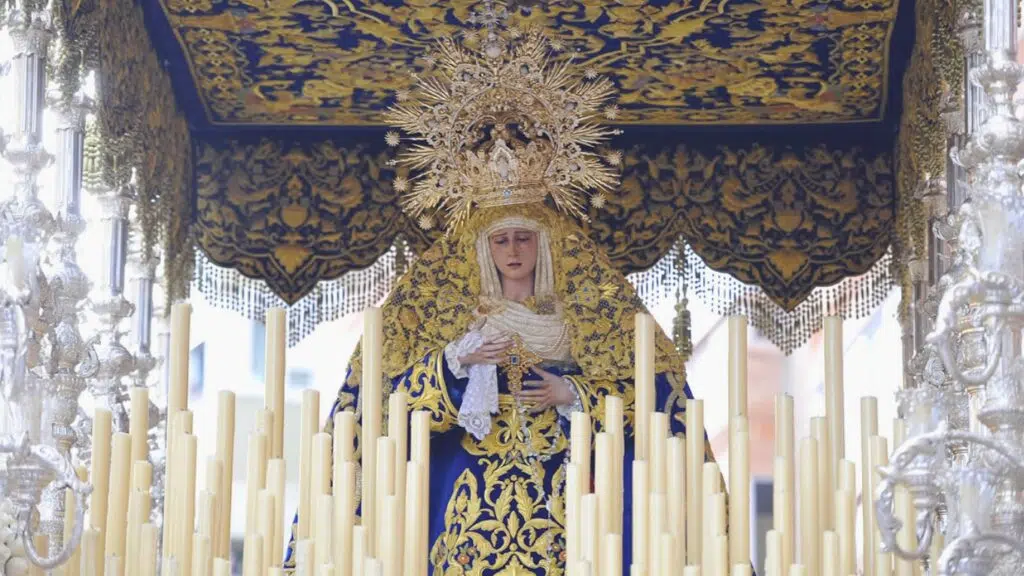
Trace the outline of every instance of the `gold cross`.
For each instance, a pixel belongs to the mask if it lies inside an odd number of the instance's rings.
[[[524,375],[543,360],[524,346],[519,336],[514,336],[514,344],[508,351],[505,360],[499,365],[505,370],[508,381],[509,389],[514,395],[518,395],[522,390],[522,384]]]

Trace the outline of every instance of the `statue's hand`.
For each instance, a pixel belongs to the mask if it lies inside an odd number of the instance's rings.
[[[492,340],[487,340],[478,348],[474,351],[458,358],[459,363],[465,366],[476,364],[485,364],[496,365],[505,360],[507,350],[514,345],[513,339],[506,337],[499,337],[498,339]]]
[[[524,387],[519,396],[520,401],[530,407],[532,412],[540,412],[552,407],[572,405],[577,400],[570,383],[564,378],[546,371],[538,367],[533,367],[532,370],[541,380],[526,380],[522,383]]]

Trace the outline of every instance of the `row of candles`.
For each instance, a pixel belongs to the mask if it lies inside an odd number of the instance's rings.
[[[352,411],[334,414],[334,436],[319,432],[319,395],[307,389],[303,396],[299,449],[299,515],[294,527],[296,571],[299,576],[427,576],[430,414],[409,411],[405,393],[390,393],[385,431],[380,309],[368,309],[364,319],[361,427]],[[85,473],[95,486],[81,548],[58,576],[156,576],[158,562],[164,575],[225,576],[231,573],[230,553],[235,421],[234,395],[225,391],[219,397],[216,454],[207,462],[204,488],[197,493],[197,442],[188,405],[189,306],[183,303],[172,308],[165,529],[158,544],[158,527],[149,522],[152,471],[147,452],[147,390],[133,389],[129,434],[111,434],[111,413],[98,409],[94,420],[92,469]],[[705,461],[703,401],[686,400],[686,438],[672,436],[668,415],[654,409],[655,322],[649,315],[636,315],[634,458],[632,462],[632,576],[750,575],[749,424],[747,417],[747,329],[744,317],[729,318],[729,486],[735,487],[727,501],[718,464]],[[845,458],[841,320],[829,317],[825,325],[826,416],[812,419],[810,436],[801,440],[797,467],[792,396],[780,395],[776,402],[773,527],[766,538],[768,576],[850,576],[856,573],[855,500],[858,488],[869,504],[879,477],[869,471],[887,463],[887,439],[878,435],[877,403],[872,397],[861,400],[862,474],[858,480],[854,464]],[[618,576],[622,573],[626,413],[621,397],[605,397],[601,432],[595,433],[591,417],[580,411],[571,416],[571,458],[566,469],[566,567],[571,576]],[[267,315],[267,369],[265,405],[247,439],[243,576],[279,576],[289,535],[285,528],[284,389],[285,311],[272,309]],[[920,568],[879,551],[872,506],[863,506],[861,552],[866,576],[918,576]],[[906,492],[896,496],[906,519],[913,509]],[[896,421],[894,442],[905,436],[905,426]],[[913,542],[912,529],[900,534],[908,548]],[[362,490],[362,505],[357,522],[356,497]],[[357,426],[360,463],[356,463]]]

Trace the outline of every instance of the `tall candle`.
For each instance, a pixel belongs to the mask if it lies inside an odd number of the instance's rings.
[[[847,489],[841,489],[836,491],[836,526],[837,530],[839,561],[839,575],[849,575],[854,574],[856,566],[855,545],[855,508],[854,493]],[[872,501],[867,505],[873,505]]]
[[[334,557],[336,564],[336,571],[338,576],[351,576],[352,564],[343,560],[352,556],[352,544],[356,495],[355,462],[348,461],[342,463],[335,476],[334,495]],[[422,507],[422,503],[418,498],[415,502],[417,506]],[[416,572],[405,572],[414,576]],[[421,490],[422,486],[416,489]]]
[[[375,527],[377,531],[376,542],[378,547],[375,554],[370,556],[380,558],[388,549],[387,540],[395,536],[385,517],[387,513],[384,507],[389,497],[394,496],[394,442],[386,436],[380,436],[377,442],[377,470],[375,491],[377,500],[376,505],[377,515]]]
[[[580,558],[579,552],[580,540],[579,510],[581,493],[579,481],[578,465],[570,461],[565,467],[565,539],[566,563],[567,567],[575,566]]]
[[[141,526],[141,532],[139,538],[140,545],[139,556],[139,570],[138,574],[141,576],[155,576],[157,564],[157,547],[158,529],[154,524],[146,523]]]
[[[612,480],[613,473],[612,456],[612,439],[606,432],[596,434],[595,445],[595,491],[597,495],[598,513],[598,542],[603,542],[606,536],[611,533],[614,511],[613,507],[614,503],[614,484]]]
[[[333,562],[332,552],[333,534],[332,518],[333,510],[333,497],[329,494],[320,494],[317,498],[317,503],[315,520],[317,525],[315,546],[316,566],[319,567]]]
[[[663,493],[651,493],[648,497],[648,524],[646,537],[647,541],[646,560],[643,562],[649,574],[658,574],[662,571],[660,550],[661,542],[661,535],[665,533],[667,528],[667,496]],[[634,551],[632,556],[636,559],[640,558],[641,551]]]
[[[861,473],[861,494],[865,501],[872,497],[872,489],[870,459],[870,438],[878,434],[878,416],[877,397],[862,397],[860,402],[862,466]],[[861,555],[864,560],[864,576],[875,576],[876,563],[872,561],[876,556],[876,548],[873,533],[875,522],[874,506],[862,506],[862,550]]]
[[[196,470],[198,446],[197,437],[191,434],[186,434],[179,445],[181,456],[179,464],[185,470],[181,505],[183,522],[180,528],[181,532],[182,553],[181,562],[182,566],[192,566],[192,535],[195,523],[196,485]]]
[[[826,531],[823,533],[822,556],[822,576],[840,576],[840,563],[838,537],[834,531]]]
[[[194,533],[192,546],[193,550],[193,556],[191,576],[210,576],[212,566],[211,562],[212,558],[210,548],[211,543],[208,535]]]
[[[321,495],[330,493],[331,455],[331,435],[326,433],[318,433],[313,437],[312,456],[312,472],[310,486],[311,519],[310,536],[318,544],[321,540],[318,531],[316,505]]]
[[[632,464],[632,553],[634,564],[643,564],[649,574],[652,573],[649,561],[640,552],[648,550],[649,502],[648,462],[640,460],[634,460]],[[576,563],[569,563],[570,567]],[[578,557],[573,559],[578,562]]]
[[[745,416],[733,416],[730,427],[729,444],[729,470],[731,494],[729,521],[730,549],[729,556],[729,565],[749,565],[751,560],[750,553],[750,476],[749,449],[750,443],[748,421]]]
[[[311,532],[313,495],[312,486],[313,470],[312,466],[313,450],[313,437],[317,434],[319,417],[319,391],[308,389],[303,391],[301,408],[299,468],[299,511],[297,531],[297,539],[302,540],[309,538]]]
[[[817,441],[813,438],[804,438],[801,443],[800,452],[800,490],[798,494],[800,501],[800,557],[800,563],[807,569],[809,576],[815,576],[819,574],[820,558],[818,553],[820,544],[819,499],[817,493],[819,489],[819,474]]]
[[[285,538],[284,529],[284,510],[286,491],[286,461],[282,459],[273,459],[267,463],[266,487],[273,496],[275,508],[274,513],[274,523],[275,529],[273,541],[269,545],[272,561],[271,565],[277,566],[282,564]]]
[[[622,538],[621,534],[608,534],[603,542],[603,576],[622,576]]]
[[[425,564],[427,555],[420,548],[419,544],[422,539],[419,533],[422,526],[420,516],[426,514],[426,507],[422,499],[423,495],[422,491],[421,466],[418,462],[413,461],[408,463],[407,468],[404,529],[405,530],[402,575],[415,575],[419,573],[421,565]],[[339,570],[338,576],[342,576]]]
[[[703,466],[705,457],[704,442],[704,435],[699,432],[686,435],[687,511],[687,529],[686,556],[688,562],[697,563],[702,556],[702,529],[701,522],[703,518]],[[687,399],[686,404],[685,421],[686,429],[700,431],[704,430],[703,401]]]
[[[98,575],[104,573],[104,562],[105,550],[104,541],[106,534],[110,480],[112,424],[112,415],[110,411],[103,408],[96,408],[94,412],[93,427],[91,472],[90,477],[93,485],[89,521],[89,525],[97,531],[94,553],[91,557],[94,563],[93,573]],[[82,570],[83,576],[89,576],[88,570]],[[86,559],[83,554],[83,566]]]
[[[222,486],[219,492],[219,533],[213,547],[213,552],[216,557],[225,559],[229,557],[231,526],[231,514],[234,462],[235,408],[235,396],[233,392],[227,391],[221,391],[218,395],[218,413],[216,447],[216,457],[222,464]]]
[[[106,558],[115,557],[120,571],[123,572],[125,555],[128,500],[130,481],[131,435],[123,433],[114,433],[112,443],[112,450],[109,506],[107,511],[106,530]]]
[[[129,424],[129,433],[131,437],[131,461],[147,460],[148,456],[149,404],[148,389],[143,387],[131,387],[130,392],[130,404],[131,410]]]
[[[774,458],[773,475],[773,530],[779,539],[780,553],[780,570],[785,566],[789,566],[794,558],[795,525],[794,508],[794,494],[788,491],[793,475],[793,469],[787,466],[787,461],[784,457],[778,456]]]
[[[352,538],[351,572],[352,576],[361,576],[365,573],[366,545],[365,528],[361,525],[357,525],[353,527]]]
[[[225,559],[219,558],[214,560],[214,576],[231,576],[231,565],[229,561]]]
[[[817,443],[818,457],[817,455],[819,491],[818,489],[818,512],[822,530],[831,530],[834,526],[833,518],[834,508],[833,498],[835,493],[834,472],[835,468],[832,464],[831,452],[831,442],[829,436],[829,425],[827,419],[822,417],[811,418],[811,432]],[[813,567],[807,567],[813,572]]]
[[[789,565],[783,559],[783,551],[781,535],[777,530],[769,530],[766,534],[766,553],[765,568],[766,576],[784,576],[784,567]]]
[[[101,561],[97,559],[99,547],[100,532],[95,528],[91,527],[84,530],[81,539],[80,546],[81,550],[80,561],[80,573],[84,576],[91,576],[104,573],[96,571],[96,566],[102,566]]]
[[[623,500],[623,483],[625,474],[624,465],[625,434],[624,427],[624,404],[621,397],[609,395],[605,397],[605,431],[609,433],[612,439],[612,459],[613,505],[613,522],[610,528],[611,533],[622,534],[622,518],[624,509]],[[666,435],[667,433],[667,418],[666,420]]]
[[[65,512],[64,541],[69,542],[76,527],[76,523],[77,501],[74,492],[70,490],[65,490]],[[80,576],[81,562],[80,558],[81,546],[78,546],[65,566],[65,572],[63,576]],[[88,480],[87,473],[84,467],[79,467],[75,469],[79,480],[84,482]]]
[[[879,467],[888,465],[888,454],[887,439],[878,435],[871,437],[869,452],[869,463],[871,466],[871,485],[868,493],[869,503],[874,501],[881,478],[878,471]],[[871,537],[874,543],[875,550],[881,550],[880,541],[881,536],[877,524],[872,529]],[[879,551],[876,556],[881,557],[883,554]],[[889,555],[890,562],[893,558]]]
[[[787,523],[775,526],[781,532],[784,565],[787,569],[796,557],[795,548],[796,537],[795,530],[796,511],[795,506],[796,482],[796,467],[794,421],[794,404],[793,397],[787,394],[778,394],[775,398],[775,456],[783,458],[783,469],[787,471],[785,478],[786,483],[780,486],[788,496],[784,503],[780,503],[775,506],[775,510],[784,510],[784,515],[780,520]],[[781,482],[783,477],[776,475],[775,482]],[[778,513],[773,518],[778,518]]]
[[[647,437],[649,430],[648,416],[654,411],[655,356],[656,348],[656,325],[654,319],[647,313],[637,313],[634,319],[635,327],[635,375],[634,379],[635,395],[635,423],[634,430],[636,459],[647,460],[649,451]]]
[[[384,576],[400,576],[402,556],[399,550],[402,543],[401,535],[398,531],[400,513],[397,497],[392,493],[384,497],[382,510],[383,514],[381,523],[384,528],[380,533],[388,536],[381,540],[383,548],[381,553]]]
[[[747,320],[744,316],[734,315],[728,318],[729,353],[728,365],[729,417],[747,415],[747,396]]]
[[[397,525],[395,529],[395,534],[398,540],[397,555],[396,561],[399,573],[403,567],[402,558],[404,551],[404,515],[405,503],[408,450],[409,416],[408,398],[404,392],[396,391],[389,396],[388,429],[388,435],[394,445],[394,495],[396,509],[400,512],[397,516]]]
[[[829,316],[824,319],[824,344],[826,415],[829,427],[830,455],[835,463],[845,458],[845,399],[843,373],[843,321],[841,317],[835,316]],[[841,576],[850,576],[845,573]],[[833,475],[838,471],[833,470]]]
[[[586,412],[576,411],[571,414],[571,440],[570,449],[572,462],[576,463],[580,475],[581,493],[585,494],[591,492],[591,475],[592,429],[591,418]]]
[[[264,544],[261,565],[261,574],[266,574],[269,567],[274,565],[273,552],[274,545],[277,541],[277,531],[283,529],[276,526],[276,508],[275,495],[268,489],[260,490],[257,501],[257,517],[258,521],[257,532],[262,537]],[[319,545],[316,549],[319,553]],[[329,551],[330,547],[324,547]]]
[[[244,545],[243,560],[243,576],[262,576],[262,571],[261,560],[263,556],[263,544],[262,537],[253,530],[246,538]]]
[[[281,308],[271,308],[266,311],[265,342],[265,408],[273,414],[273,430],[269,433],[268,448],[269,458],[283,458],[283,452],[286,357],[287,337],[287,312]]]
[[[413,412],[411,422],[411,459],[420,465],[422,486],[421,493],[424,508],[428,505],[430,490],[430,429],[431,417],[428,411],[421,410]],[[429,515],[423,512],[420,517],[422,523],[419,535],[418,549],[420,550],[418,557],[422,559],[427,558],[430,545],[428,541],[429,527]],[[417,565],[419,569],[419,576],[427,576],[427,565],[425,561],[421,561]],[[417,576],[412,574],[406,576]]]
[[[667,444],[669,486],[668,487],[668,509],[670,532],[679,549],[674,552],[674,565],[685,565],[686,561],[685,543],[686,539],[686,471],[685,442],[682,438],[674,436],[668,439]]]
[[[362,340],[362,369],[361,392],[364,396],[362,400],[362,446],[367,447],[362,450],[362,524],[366,529],[365,540],[367,555],[373,557],[377,549],[375,542],[377,527],[376,511],[377,501],[375,476],[377,472],[376,451],[377,439],[381,432],[382,388],[383,382],[382,355],[383,322],[380,308],[372,307],[364,310],[364,326]]]
[[[649,451],[649,459],[650,489],[652,493],[667,493],[668,478],[667,473],[667,439],[669,431],[668,414],[656,412],[649,415],[650,429],[648,441]]]
[[[248,543],[248,537],[257,533],[258,521],[258,499],[259,491],[264,487],[266,479],[265,475],[266,467],[267,439],[265,435],[252,432],[249,437],[247,456],[246,499],[246,509],[245,542]]]
[[[221,520],[220,515],[220,491],[223,485],[223,467],[221,461],[215,457],[207,458],[206,489],[200,493],[200,528],[203,533],[210,537],[211,547],[211,567],[214,555],[214,547],[220,532],[219,525]],[[203,493],[207,494],[205,504]]]
[[[599,565],[599,559],[598,555],[600,548],[598,544],[598,496],[592,493],[582,496],[581,501],[580,523],[582,528],[581,533],[581,558],[589,563],[596,573]]]
[[[186,302],[180,302],[172,305],[171,314],[169,373],[169,387],[167,401],[167,414],[171,415],[188,408],[189,369],[190,347],[190,330],[191,308],[190,304]]]

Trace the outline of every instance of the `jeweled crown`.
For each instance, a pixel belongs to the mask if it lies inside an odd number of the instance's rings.
[[[474,208],[546,201],[548,197],[562,211],[585,218],[587,196],[598,208],[619,181],[616,166],[622,158],[618,152],[597,153],[596,148],[620,131],[599,124],[596,119],[601,115],[614,120],[618,108],[605,102],[615,93],[611,81],[589,71],[581,78],[574,76],[571,58],[555,59],[558,48],[540,34],[497,30],[503,12],[497,12],[489,1],[473,18],[486,29],[465,35],[460,39],[443,39],[426,61],[433,73],[419,78],[415,90],[398,94],[398,103],[386,112],[387,122],[407,133],[410,145],[401,151],[394,163],[408,166],[413,174],[410,182],[398,177],[393,184],[403,196],[403,207],[427,229],[443,221],[451,231],[464,221]],[[402,140],[398,133],[391,131],[386,134],[387,144],[397,147]]]

